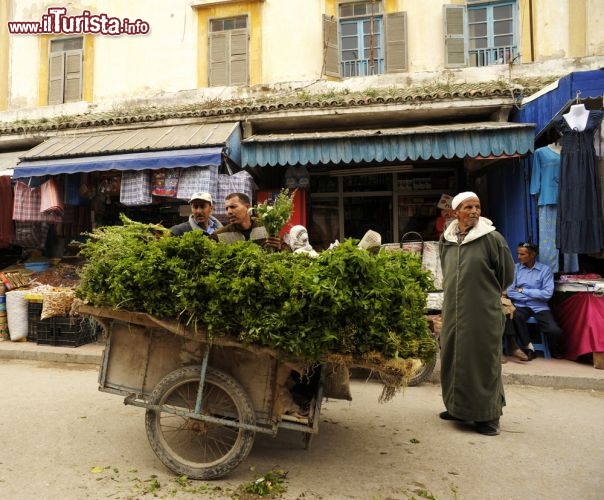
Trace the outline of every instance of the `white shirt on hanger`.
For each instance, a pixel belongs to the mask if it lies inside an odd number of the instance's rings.
[[[569,112],[563,115],[564,118],[572,130],[581,131],[585,130],[587,122],[589,115],[589,111],[585,108],[584,104],[576,104],[571,106]]]

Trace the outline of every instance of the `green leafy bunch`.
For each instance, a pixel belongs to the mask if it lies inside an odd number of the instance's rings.
[[[329,288],[323,287],[320,293],[320,300],[313,300],[311,315],[321,315],[321,308],[329,304],[333,320],[330,326],[338,344],[332,347],[333,351],[355,354],[378,351],[390,358],[403,357],[420,357],[429,356],[433,349],[432,341],[426,337],[427,325],[424,313],[426,306],[426,291],[432,288],[432,277],[421,268],[421,261],[418,255],[406,252],[381,252],[376,255],[357,249],[356,240],[349,239],[331,251],[323,252],[317,262],[319,283],[329,284]]]
[[[241,489],[246,493],[249,493],[260,496],[272,495],[279,495],[287,491],[287,487],[286,483],[287,473],[281,470],[270,470],[262,476],[258,478],[253,482],[242,485]]]
[[[157,275],[168,274],[168,268],[175,263],[165,261],[163,254],[154,243],[171,232],[161,226],[132,221],[122,214],[120,218],[123,225],[101,227],[88,234],[88,241],[81,247],[80,254],[88,259],[81,271],[81,280],[77,295],[86,297],[93,304],[107,304],[124,309],[143,310],[151,309],[154,314],[161,314],[157,307],[169,294],[167,287],[157,287]],[[147,295],[151,289],[152,296]]]
[[[280,192],[275,199],[272,205],[267,202],[258,204],[254,208],[257,218],[265,227],[270,237],[278,237],[282,228],[287,224],[293,213],[294,198],[296,191],[294,189],[290,195],[289,190],[284,188]]]
[[[146,312],[160,317],[177,319],[194,330],[202,326],[212,336],[232,335],[243,343],[264,345],[312,362],[329,353],[360,355],[377,352],[388,358],[429,358],[434,355],[435,345],[425,317],[426,293],[433,286],[430,274],[422,269],[420,259],[416,254],[405,252],[382,252],[375,254],[359,249],[356,240],[349,239],[314,259],[290,252],[267,252],[254,242],[218,243],[196,230],[175,238],[153,226],[136,223],[124,218],[123,225],[95,229],[81,251],[87,260],[82,270],[77,296],[92,305]]]

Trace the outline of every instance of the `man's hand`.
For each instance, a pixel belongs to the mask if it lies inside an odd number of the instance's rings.
[[[282,248],[282,240],[278,237],[268,237],[265,241],[263,245],[263,247],[272,249],[275,251],[280,251]]]

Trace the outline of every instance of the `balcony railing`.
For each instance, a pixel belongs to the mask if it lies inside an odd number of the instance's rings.
[[[517,46],[500,46],[502,47],[497,47],[482,49],[473,49],[469,51],[470,66],[485,66],[499,64],[506,64],[515,59],[518,55]]]
[[[365,76],[380,74],[384,73],[384,58],[373,59],[373,68],[370,64],[370,60],[366,59],[350,61],[341,61],[341,73],[342,77]]]

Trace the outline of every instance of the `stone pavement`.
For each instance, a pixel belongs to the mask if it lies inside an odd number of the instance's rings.
[[[502,365],[505,384],[514,384],[545,387],[551,387],[557,389],[571,389],[604,391],[604,370],[594,368],[592,364],[553,359],[549,360],[539,357],[530,362],[520,362],[510,356],[508,363]],[[101,341],[74,347],[39,345],[33,342],[22,342],[0,341],[0,359],[16,359],[66,363],[100,364],[105,342]],[[433,384],[439,382],[439,364],[437,363],[432,379]]]

